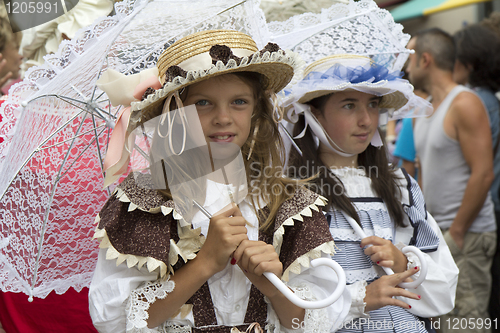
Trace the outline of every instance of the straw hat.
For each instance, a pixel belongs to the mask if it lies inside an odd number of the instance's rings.
[[[144,96],[142,101],[132,103],[132,112],[129,127],[131,129],[148,120],[160,115],[164,101],[169,95],[189,85],[220,75],[241,72],[255,72],[263,75],[263,88],[276,93],[283,89],[292,79],[296,70],[300,65],[301,60],[295,53],[288,51],[286,53],[275,44],[269,43],[264,49],[259,51],[253,39],[246,34],[231,30],[209,30],[195,33],[178,40],[164,51],[160,57],[157,64],[159,79],[163,87]]]
[[[320,97],[337,91],[354,90],[383,97],[382,98],[379,107],[382,109],[398,109],[404,106],[408,102],[410,94],[413,94],[413,88],[409,82],[400,78],[398,74],[391,73],[382,66],[376,65],[370,58],[356,55],[335,55],[323,58],[314,62],[307,67],[304,72],[304,78],[297,84],[292,89],[288,99],[293,99],[293,102],[306,103],[315,98]]]

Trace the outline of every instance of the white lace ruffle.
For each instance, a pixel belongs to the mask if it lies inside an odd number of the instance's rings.
[[[266,297],[263,298],[268,305],[268,315],[266,328],[266,332],[271,333],[329,333],[332,325],[326,309],[305,309],[304,321],[299,322],[295,320],[292,324],[292,328],[288,329],[282,326],[277,315],[271,305],[270,300]],[[313,293],[308,285],[303,283],[297,286],[289,286],[299,298],[309,301],[316,301],[317,297]]]
[[[127,323],[126,328],[126,333],[138,333],[161,332],[159,328],[151,329],[147,328],[147,320],[149,316],[147,310],[151,307],[149,306],[158,299],[165,299],[169,293],[173,291],[175,287],[174,281],[170,281],[168,276],[167,280],[158,280],[154,282],[147,282],[144,286],[132,291],[127,303],[126,310]]]
[[[374,192],[371,185],[371,179],[367,175],[366,171],[361,168],[353,168],[345,167],[343,168],[330,168],[333,174],[335,174],[342,182],[344,186],[346,195],[351,198],[370,197],[377,197]]]
[[[332,235],[335,241],[358,241],[360,242],[362,238],[352,229],[335,229]],[[372,229],[363,229],[367,237],[375,235],[382,238],[391,240],[393,236],[392,230],[389,228],[377,228],[376,232]]]
[[[366,291],[367,283],[365,280],[361,280],[354,283],[348,286],[347,287],[351,295],[351,307],[347,316],[344,321],[344,323],[349,322],[355,319],[360,318],[368,318],[371,316],[365,312],[366,303],[364,300],[366,296]]]
[[[191,333],[192,331],[190,326],[184,326],[176,325],[171,323],[167,323],[164,328],[164,331],[167,333]]]
[[[347,4],[341,3],[336,3],[330,7],[322,9],[321,13],[306,13],[294,16],[285,21],[280,22],[276,21],[268,24],[269,32],[274,42],[283,47],[299,53],[307,64],[324,57],[334,54],[356,54],[370,56],[378,63],[385,64],[392,70],[401,70],[408,56],[408,52],[405,48],[411,36],[403,32],[403,26],[395,22],[389,11],[379,8],[375,2],[370,0],[355,1],[351,1]],[[300,38],[302,31],[312,30],[316,29],[317,33],[310,37],[308,33],[306,38]],[[288,1],[288,6],[293,5],[298,1]],[[281,16],[287,9],[278,9]],[[283,1],[283,7],[287,7],[287,1]]]
[[[331,324],[329,319],[327,310],[324,308],[322,309],[305,309],[305,313],[303,322],[304,323],[300,325],[304,332],[311,333],[317,333],[330,332]],[[298,297],[304,300],[311,301],[316,301],[317,297],[313,294],[309,286],[305,284],[300,284],[302,285],[294,287],[292,286],[290,287],[295,293]],[[294,330],[295,333],[297,330]]]
[[[345,271],[346,275],[346,282],[349,283],[355,283],[358,281],[362,280],[371,281],[382,275],[377,271],[377,266],[372,266],[371,268],[355,270],[347,270]]]

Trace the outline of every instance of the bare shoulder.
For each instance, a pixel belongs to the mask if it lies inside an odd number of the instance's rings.
[[[489,126],[487,114],[481,99],[474,93],[465,91],[460,93],[453,101],[450,106],[449,113],[453,120],[456,127],[470,127],[481,128],[481,124]]]

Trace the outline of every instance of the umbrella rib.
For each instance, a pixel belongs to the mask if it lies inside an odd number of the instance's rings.
[[[140,147],[135,144],[134,143],[134,148],[146,159],[149,161],[150,161],[150,159],[146,152],[143,151]]]
[[[58,181],[63,178],[65,174],[67,174],[71,168],[76,162],[85,152],[87,149],[91,147],[94,141],[98,142],[99,141],[95,139],[99,136],[95,136],[97,137],[94,137],[80,153],[76,156],[74,160],[69,166],[66,170],[66,171],[61,174],[60,175],[57,179],[57,181]],[[102,129],[100,133],[95,132],[97,133],[95,134],[100,136],[105,130],[105,127],[104,129]]]
[[[188,31],[195,26],[203,22],[208,21],[212,18],[220,15],[248,1],[249,0],[243,0],[235,4],[216,13],[216,14],[198,22],[188,28],[185,29],[181,32],[176,35],[172,36],[171,36],[169,40],[171,40],[177,37],[186,31]],[[151,55],[152,51],[151,53],[147,54],[141,58],[135,60],[135,64],[143,62],[146,57]],[[129,74],[133,73],[134,69],[134,66],[132,66],[123,74]],[[109,47],[108,50],[106,51],[109,51]]]
[[[358,12],[350,16],[347,16],[342,19],[338,21],[337,22],[336,20],[337,24],[341,22],[347,21],[359,16],[365,15],[374,11],[376,9],[369,9],[362,12]],[[292,46],[287,47],[292,50],[298,45],[302,43],[306,39],[302,39]],[[315,33],[313,35],[323,32],[328,29],[332,27],[330,26],[327,27]],[[389,52],[392,53],[394,52]]]
[[[97,155],[99,162],[99,167],[100,165],[102,175],[104,176],[104,171],[103,160],[101,152],[101,148],[99,142],[99,140],[96,140],[97,151]],[[96,139],[98,137],[96,124],[95,122],[95,118],[96,117],[92,116],[92,120],[94,125],[94,129],[95,137]],[[106,190],[109,197],[110,193],[111,195],[109,187],[106,187]],[[105,127],[99,134],[99,137],[106,129]],[[108,141],[109,139],[109,132],[108,134]]]
[[[103,125],[96,126],[96,127],[85,132],[81,133],[78,135],[76,135],[72,138],[59,142],[56,144],[49,146],[44,147],[40,147],[38,151],[40,151],[55,147],[67,142],[75,138],[83,136],[91,132],[97,130],[95,129],[100,128],[106,126],[105,124],[101,124]]]
[[[102,154],[101,154],[99,141],[98,140],[96,141],[97,149],[97,154],[99,161],[101,169],[101,172],[104,173],[103,166],[103,161]],[[95,117],[93,116],[92,115],[92,120],[94,125],[94,129],[95,137],[97,138],[97,129],[95,121]],[[100,135],[103,131],[101,131]]]
[[[64,128],[83,112],[83,111],[76,114],[63,124],[46,138],[25,160],[22,164],[14,174],[13,178],[10,180],[9,184],[12,184],[20,170],[26,166],[33,156],[41,150],[41,147],[51,139]],[[2,200],[4,196],[7,192],[8,186],[7,188],[2,194],[0,197],[0,201]]]
[[[43,243],[45,233],[50,210],[50,206],[52,203],[56,188],[59,181],[62,169],[69,156],[71,149],[72,148],[76,138],[74,138],[68,149],[62,162],[57,175],[48,201],[48,205],[44,216],[38,249],[37,255],[34,267],[34,271],[32,281],[30,292],[32,299],[32,294],[36,283],[38,270]],[[86,113],[82,119],[80,123],[76,132],[78,134],[83,126],[84,122],[86,118]]]
[[[91,113],[88,109],[75,104],[70,102],[75,102],[83,104],[92,108],[93,109],[100,109],[98,110],[113,118],[116,118],[116,116],[96,106],[92,106],[87,102],[75,99],[70,97],[54,94],[45,94],[47,95],[42,95],[35,98],[34,98],[27,103],[29,103],[38,99],[46,97],[56,97],[72,106],[73,106],[88,113]],[[108,120],[98,112],[97,113],[99,117],[104,120]]]

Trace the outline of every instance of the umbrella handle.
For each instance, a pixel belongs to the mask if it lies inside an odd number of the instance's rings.
[[[344,291],[346,284],[346,279],[345,272],[339,264],[332,259],[328,258],[319,258],[311,260],[310,264],[312,267],[323,266],[330,266],[335,272],[338,279],[338,283],[336,288],[330,296],[322,300],[316,301],[306,301],[301,299],[291,290],[274,274],[270,272],[264,272],[263,275],[291,302],[297,306],[306,309],[318,309],[327,307],[337,301]],[[212,215],[201,205],[194,199],[193,202],[207,218],[211,219]]]
[[[414,246],[405,246],[401,251],[405,254],[411,252],[415,254],[419,259],[421,264],[420,274],[418,278],[411,282],[401,282],[398,286],[402,288],[409,289],[415,289],[425,280],[427,273],[427,262],[425,259],[421,250]],[[382,267],[388,276],[394,274],[393,269],[386,267]]]
[[[425,279],[427,274],[427,263],[421,250],[414,246],[405,246],[401,251],[405,254],[411,252],[415,254],[419,259],[421,263],[420,274],[418,278],[411,282],[403,282],[398,285],[401,287],[407,289],[414,289],[418,287]],[[347,220],[358,236],[359,236],[363,239],[367,237],[359,224],[351,217],[344,213],[344,215]],[[381,266],[388,276],[394,274],[393,269],[385,267]],[[373,245],[368,245],[369,247]]]
[[[327,307],[337,301],[344,291],[346,283],[346,279],[345,272],[339,264],[330,258],[318,258],[311,261],[310,264],[312,267],[323,266],[327,266],[333,269],[337,275],[338,281],[337,287],[331,295],[324,299],[316,301],[308,301],[301,299],[290,289],[274,274],[270,272],[263,272],[264,276],[291,302],[298,307],[306,309],[318,309]]]

